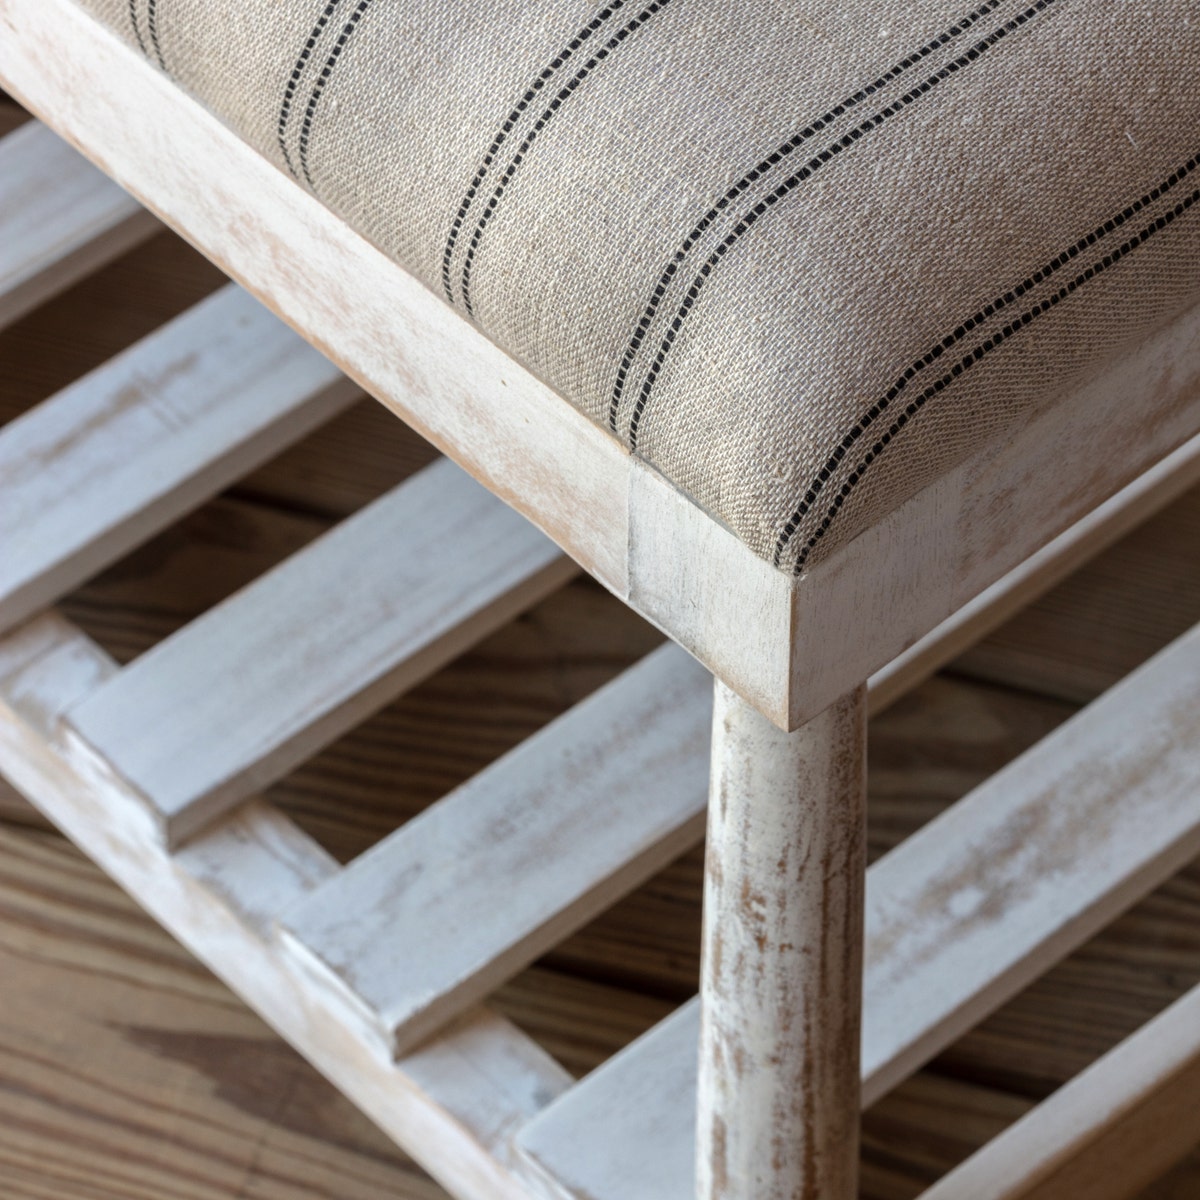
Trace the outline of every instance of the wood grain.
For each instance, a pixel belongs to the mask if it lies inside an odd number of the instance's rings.
[[[853,1200],[857,1193],[863,969],[863,896],[865,867],[867,690],[861,686],[795,732],[783,734],[718,681],[715,688],[706,865],[699,1037],[689,1036],[688,1063],[697,1058],[694,1195],[700,1200]],[[626,1195],[645,1187],[643,1180],[631,1179]],[[581,1137],[576,1152],[586,1159],[590,1145]]]
[[[921,1075],[868,1113],[864,1144],[864,1196],[872,1200],[907,1200],[1030,1107],[1018,1095],[966,1082],[980,1062],[1006,1068],[1001,1082],[1025,1090],[1050,1086],[1168,1000],[1200,961],[1200,875],[1197,870],[1190,885],[1170,884],[1073,958],[1042,987],[990,1020],[985,1038],[968,1039],[947,1066],[957,1079]],[[872,815],[891,839],[899,835],[1061,718],[1064,706],[1045,703],[1042,711],[1027,697],[947,679],[935,682],[875,722],[876,786]],[[639,1015],[630,1006],[634,993],[566,980],[556,973],[534,972],[522,977],[502,994],[504,1009],[582,1073],[655,1020],[653,1007]],[[559,657],[540,657],[545,648],[536,633],[524,641],[526,667],[516,671],[500,637],[479,663],[488,673],[488,705],[494,709],[509,694],[518,721],[533,697],[531,678],[574,673],[585,688],[603,661],[585,640],[571,659],[568,626],[548,626]],[[452,719],[453,695],[449,690],[390,759],[400,765],[411,750],[424,743],[427,764],[415,779],[419,788],[438,788],[430,772],[453,778],[456,738],[429,745],[427,732]],[[685,910],[654,949],[669,976],[671,957],[693,955],[694,895],[663,880],[643,890],[665,889],[654,914]],[[355,820],[329,780],[308,792],[308,804],[327,808],[327,828]],[[1152,1200],[1192,1200],[1200,1162],[1190,1175],[1184,1167],[1152,1190]],[[386,794],[391,786],[382,745],[374,769],[358,778],[356,795]],[[228,1093],[243,1086],[236,1054],[209,1066]],[[70,1147],[75,1110],[53,1105],[55,1135]],[[100,982],[105,978],[105,944],[79,950]],[[69,1065],[88,1043],[54,1035],[53,1048]],[[51,995],[38,997],[37,1015],[47,1021],[58,1010]],[[4,1147],[29,1138],[24,1128],[8,1128],[0,1140]],[[116,1200],[126,1193],[106,1175],[99,1195]],[[129,1062],[118,1047],[111,1068],[118,1074]],[[607,974],[614,970],[615,954],[591,968]],[[471,675],[462,674],[459,696],[469,698]],[[157,1001],[165,1013],[174,1001],[170,988]],[[64,1187],[53,1197],[96,1196]],[[72,1153],[100,1155],[102,1149],[87,1144]],[[588,963],[576,960],[576,969],[587,974]],[[424,1199],[424,1191],[398,1193]]]
[[[526,1188],[517,1182],[508,1151],[506,1134],[568,1085],[569,1076],[530,1039],[498,1015],[480,1008],[395,1065],[381,1060],[320,1003],[319,997],[291,976],[274,939],[271,918],[337,869],[333,860],[294,825],[261,802],[248,804],[172,858],[164,851],[153,822],[137,796],[100,763],[75,752],[69,761],[53,737],[63,711],[114,676],[116,665],[60,617],[48,613],[0,642],[0,763],[4,772],[115,877],[164,925],[215,968],[236,990],[349,1096],[465,1200],[529,1200]]]
[[[60,837],[0,828],[0,1190],[11,1200],[93,1200],[226,1200],[237,1194],[257,1200],[371,1200],[387,1194],[410,1200],[438,1200],[446,1194],[133,902]]]
[[[15,1200],[225,1200],[240,1188],[247,1200],[365,1200],[444,1200],[446,1195],[105,876],[59,837],[0,828],[0,1114],[0,1179]],[[868,1113],[864,1125],[863,1200],[909,1200],[1033,1107],[1027,1099],[969,1081],[921,1073]],[[654,1017],[654,1006],[631,993],[536,970],[503,992],[504,1008],[555,1049],[566,1048],[577,1073],[595,1065]],[[1141,1200],[1193,1200],[1200,1182],[1200,1154],[1144,1192]],[[1040,1040],[1034,1023],[1018,1053],[1045,1054],[1052,1031]],[[1077,996],[1098,986],[1080,979]],[[1151,959],[1156,935],[1142,941]]]

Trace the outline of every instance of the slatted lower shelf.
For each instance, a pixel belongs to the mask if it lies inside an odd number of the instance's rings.
[[[702,837],[712,692],[707,674],[675,646],[661,648],[345,867],[257,795],[262,788],[569,579],[575,569],[549,541],[446,460],[433,464],[122,669],[47,605],[339,410],[356,393],[337,371],[238,290],[226,288],[0,432],[0,771],[459,1198],[479,1200],[690,1200],[697,1011],[693,1002],[578,1084],[523,1032],[485,1006],[490,992]],[[863,1099],[872,1102],[1200,851],[1200,627],[870,868]],[[1164,1120],[1200,1088],[1200,993],[1192,993],[934,1187],[930,1200],[1117,1200],[1200,1137],[1200,1101],[1182,1119]],[[14,317],[156,226],[44,130],[33,125],[0,142],[0,164],[20,169],[0,186],[0,320]],[[939,628],[870,682],[876,711],[1200,477],[1198,437]],[[40,235],[36,209],[60,177],[61,203]]]
[[[871,867],[867,876],[862,1099],[869,1105],[1200,853],[1200,625]],[[699,1014],[695,1001],[573,1088],[522,1131],[517,1140],[531,1162],[574,1194],[598,1200],[691,1200],[693,1140],[690,1097],[695,1095]]]

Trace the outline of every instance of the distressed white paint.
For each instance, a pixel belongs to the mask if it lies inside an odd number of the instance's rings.
[[[338,370],[238,287],[230,285],[4,427],[0,434],[0,629],[10,628],[40,610],[331,416],[360,393]]]
[[[793,733],[783,733],[723,685],[717,682],[713,718],[712,763],[706,854],[696,1149],[696,1200],[853,1200],[857,1195],[859,1127],[859,1071],[866,818],[866,689],[862,686]]]
[[[1200,853],[1200,756],[1196,752],[1196,730],[1200,728],[1200,631],[1197,627],[875,864],[867,871],[866,950],[862,1064],[864,1105],[869,1105]],[[519,1140],[535,1167],[572,1193],[594,1200],[693,1200],[694,1125],[687,1096],[695,1093],[699,1006],[692,1002],[606,1064],[522,1131]]]
[[[162,226],[138,202],[45,126],[31,121],[0,139],[0,329],[145,239]]]
[[[75,753],[69,762],[55,736],[57,716],[84,694],[114,677],[115,664],[68,623],[52,614],[37,619],[0,642],[0,770],[154,916],[454,1194],[466,1200],[560,1200],[557,1190],[519,1182],[507,1147],[512,1130],[570,1085],[570,1077],[528,1038],[507,1021],[482,1008],[465,1015],[416,1052],[394,1065],[363,1044],[291,969],[290,959],[268,933],[271,914],[296,903],[335,869],[330,857],[289,821],[261,801],[251,801],[173,858],[163,851],[155,825],[137,797],[98,761]]]
[[[880,712],[1025,608],[1090,560],[1200,482],[1200,435],[1190,439],[967,603],[911,647],[870,677],[870,713]]]
[[[140,657],[66,716],[76,741],[88,744],[143,795],[168,843],[176,843],[254,791],[259,790],[564,582],[575,570],[550,541],[451,463],[441,459]]]
[[[1116,367],[952,471],[796,584],[762,567],[736,539],[463,325],[66,0],[0,0],[0,76],[304,330],[503,497],[531,515],[588,568],[672,634],[778,724],[798,724],[908,644],[1200,427],[1200,319],[1188,313]],[[1195,774],[1172,731],[1198,724],[1195,637],[1118,692],[1046,744],[873,870],[868,974],[868,1017],[873,985],[888,992],[877,1045],[869,1019],[864,1047],[865,1095],[886,1087],[1196,851]],[[162,920],[198,945],[346,1088],[465,1196],[522,1196],[507,1150],[509,1132],[566,1085],[561,1073],[511,1027],[486,1014],[471,1015],[392,1071],[355,1028],[265,937],[273,914],[325,884],[335,867],[291,826],[254,801],[170,862],[155,842],[157,798],[137,794],[77,735],[66,758],[49,722],[95,684],[112,698],[122,678],[78,638],[36,621],[1,651],[0,760]],[[631,1079],[600,1114],[621,1200],[630,1200],[658,1170],[655,1200],[691,1194],[689,1167],[662,1175],[684,1146],[654,1098],[669,1081],[674,1105],[695,1086],[672,1056],[650,1060],[645,1047],[696,1041],[691,1012],[685,1012],[532,1126],[525,1146],[539,1165],[537,1196],[565,1195],[544,1171],[574,1121],[574,1179],[593,1167],[596,1088]],[[294,682],[293,713],[277,727],[204,725],[178,833],[315,747],[376,702],[362,645],[354,679],[329,712],[296,716],[307,696],[302,671],[273,676],[268,699]],[[7,315],[60,287],[119,243],[77,218],[81,250],[62,239],[41,266],[8,270]],[[234,622],[229,641],[193,634],[192,666],[227,649],[206,690],[244,718],[250,709],[225,686],[254,640]],[[1138,1120],[1078,1103],[1045,1110],[1068,1147],[1094,1146],[1097,1130],[1127,1136]],[[1159,1032],[1148,1050],[1154,1071],[1138,1076],[1127,1054],[1105,1078],[1156,1113],[1174,1094]],[[159,715],[150,700],[178,698],[155,684],[118,719]],[[141,752],[98,716],[126,766]],[[298,646],[329,623],[295,622],[289,647]],[[1027,1132],[1009,1142],[1038,1163],[1039,1144]],[[225,734],[236,752],[214,767],[206,761]],[[654,1160],[632,1175],[652,1131]],[[1087,530],[1066,549],[1076,555],[1092,544]],[[542,913],[570,912],[570,895]],[[1191,1072],[1194,1052],[1173,1062]],[[751,1119],[745,1137],[770,1126]]]
[[[331,991],[339,994],[389,1052],[397,1055],[446,1023],[697,841],[701,833],[707,778],[711,677],[678,648],[663,647],[405,825],[281,917],[290,947]]]

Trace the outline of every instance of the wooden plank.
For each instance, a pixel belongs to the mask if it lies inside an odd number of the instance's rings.
[[[668,644],[405,825],[314,892],[299,909],[282,915],[288,945],[318,981],[341,999],[391,1055],[402,1053],[479,999],[700,839],[706,790],[711,677],[677,648]]]
[[[0,641],[0,768],[110,875],[444,1185],[465,1200],[551,1200],[548,1195],[516,1182],[508,1147],[510,1131],[565,1088],[570,1077],[509,1022],[479,1008],[441,1036],[394,1066],[358,1040],[287,966],[287,960],[267,931],[271,913],[295,903],[336,868],[326,853],[270,807],[255,800],[172,858],[163,851],[156,827],[137,796],[96,760],[77,753],[70,761],[54,739],[57,720],[77,699],[116,677],[112,662],[61,618],[47,614]]]
[[[162,227],[139,203],[44,125],[31,121],[0,139],[0,329],[11,323],[36,306],[146,238]]]
[[[924,1193],[923,1200],[1126,1200],[1181,1159],[1200,1141],[1200,988],[1194,989],[987,1145]]]
[[[143,656],[67,715],[75,740],[97,751],[142,794],[167,844],[177,844],[213,817],[260,789],[565,581],[575,570],[548,540],[449,462],[441,461],[426,469]]]
[[[0,81],[313,341],[424,436],[539,525],[581,565],[675,639],[781,727],[794,728],[918,640],[955,610],[1200,429],[1200,308],[1181,315],[1120,361],[985,447],[797,582],[761,562],[734,536],[479,334],[118,39],[69,0],[0,0],[7,33],[0,45]]]
[[[695,1200],[696,1098],[700,1028],[699,1001],[694,1001],[680,1009],[555,1101],[517,1133],[516,1145],[527,1162],[531,1177],[567,1196],[603,1200]]]
[[[0,431],[0,545],[0,630],[11,628],[68,591],[344,407],[359,391],[340,372],[240,289],[230,285]]]
[[[1200,725],[1200,625],[872,866],[867,873],[866,985],[863,1036],[863,1101],[869,1105],[1200,852],[1200,761],[1195,753],[1195,731]],[[692,1200],[693,1107],[680,1097],[695,1094],[698,1007],[694,1001],[540,1115],[518,1139],[537,1170],[592,1200]]]

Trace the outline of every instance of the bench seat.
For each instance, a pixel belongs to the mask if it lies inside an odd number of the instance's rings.
[[[84,0],[85,5],[283,170],[766,560],[799,575],[988,443],[1055,401],[1194,303],[1200,293],[1200,30],[1191,0],[1019,0],[754,4],[667,0],[541,3],[332,0],[253,6],[226,0]]]

